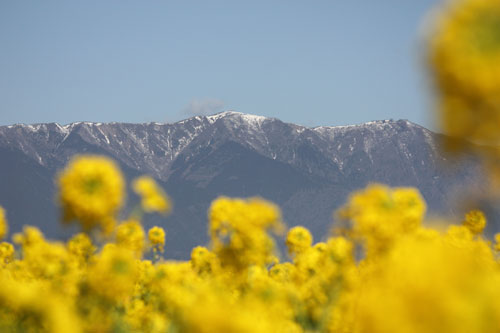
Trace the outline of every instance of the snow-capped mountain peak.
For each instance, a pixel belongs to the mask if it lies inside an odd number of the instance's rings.
[[[225,111],[209,116],[197,116],[173,123],[157,123],[139,124],[78,122],[62,125],[56,123],[28,125],[21,124],[0,127],[0,145],[14,147],[22,151],[42,165],[63,164],[82,146],[108,154],[116,158],[129,167],[150,173],[161,179],[167,179],[174,161],[181,155],[187,158],[205,148],[215,149],[219,145],[229,140],[240,144],[266,157],[296,166],[299,161],[300,147],[312,144],[315,150],[341,169],[345,168],[342,160],[360,149],[373,161],[373,149],[382,142],[395,138],[402,141],[407,132],[423,135],[434,150],[435,146],[428,138],[430,132],[421,127],[406,121],[394,121],[388,120],[369,122],[364,124],[347,126],[324,126],[311,128],[282,122],[278,119],[232,111]]]

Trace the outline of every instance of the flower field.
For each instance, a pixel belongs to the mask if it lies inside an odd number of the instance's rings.
[[[500,332],[500,235],[490,241],[482,233],[488,221],[480,210],[469,211],[462,220],[428,224],[425,219],[426,205],[418,190],[373,184],[352,194],[342,208],[334,213],[331,233],[321,241],[315,241],[304,226],[287,227],[277,206],[260,198],[217,198],[208,211],[207,231],[211,243],[192,249],[190,261],[170,261],[164,250],[166,230],[159,226],[144,231],[141,220],[145,214],[168,214],[172,206],[168,195],[148,176],[138,177],[130,185],[141,198],[140,206],[123,220],[118,217],[125,204],[126,181],[116,163],[103,156],[82,155],[74,157],[56,178],[62,223],[77,223],[82,231],[66,242],[46,240],[42,230],[29,226],[21,233],[8,237],[8,214],[0,206],[0,238],[13,240],[0,243],[0,332],[208,332],[360,332],[367,333],[404,332]],[[500,5],[497,0],[455,0],[444,3],[433,15],[432,33],[429,37],[427,59],[435,82],[438,123],[447,136],[445,148],[454,152],[471,150],[479,154],[491,179],[491,195],[497,195],[500,177]],[[275,241],[281,237],[286,241],[288,256],[280,257]]]

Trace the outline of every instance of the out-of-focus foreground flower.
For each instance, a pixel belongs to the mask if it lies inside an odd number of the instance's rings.
[[[4,208],[0,206],[0,239],[4,238],[6,235],[8,231],[8,226],[7,222],[6,215]]]
[[[98,226],[105,232],[109,232],[113,227],[117,213],[123,204],[124,200],[124,180],[121,172],[115,163],[110,159],[100,156],[81,156],[73,159],[59,176],[60,200],[63,211],[63,220],[67,222],[75,220],[79,221],[86,231]]]
[[[481,155],[495,180],[500,181],[500,24],[500,2],[493,0],[454,0],[444,2],[440,9],[435,12],[434,26],[431,32],[429,44],[429,63],[437,88],[437,113],[441,129],[446,134],[445,147],[452,151],[473,150]],[[495,181],[495,186],[500,183]]]
[[[171,207],[170,201],[168,197],[163,191],[156,183],[153,178],[147,176],[143,176],[134,180],[133,184],[133,188],[135,192],[141,196],[141,204],[143,208],[146,212],[156,212],[166,214],[170,211]]]

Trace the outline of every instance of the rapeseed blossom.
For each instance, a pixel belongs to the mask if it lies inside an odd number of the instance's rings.
[[[445,2],[435,13],[429,41],[429,62],[436,88],[437,116],[442,132],[447,135],[443,137],[444,147],[448,150],[454,152],[471,151],[477,154],[483,161],[484,168],[490,175],[491,190],[497,193],[500,183],[500,41],[500,3],[495,0],[451,0]]]
[[[152,178],[148,176],[143,176],[134,180],[133,184],[133,188],[135,192],[141,196],[141,204],[143,208],[146,212],[156,212],[166,214],[171,210],[171,204],[169,198]]]
[[[433,239],[425,239],[412,235],[397,242],[391,251],[361,271],[362,288],[355,290],[356,308],[353,309],[356,320],[353,324],[353,331],[359,332],[498,332],[500,328],[500,306],[498,302],[500,276],[497,262],[487,244],[482,240],[461,236],[441,235]]]
[[[78,233],[71,238],[67,243],[67,248],[70,253],[83,262],[87,262],[92,256],[95,252],[96,248],[92,241],[87,234],[83,233]]]
[[[258,198],[253,198],[248,200],[236,199],[221,197],[213,202],[209,210],[209,233],[211,238],[213,250],[221,259],[221,264],[235,269],[235,271],[241,271],[250,265],[266,265],[271,263],[274,257],[273,252],[275,247],[273,239],[268,235],[267,230],[273,230],[278,233],[282,228],[281,215],[279,210],[275,205]]]
[[[455,0],[444,3],[440,11],[436,12],[435,27],[430,42],[430,62],[432,70],[435,75],[440,99],[439,115],[441,120],[441,125],[445,133],[456,139],[470,139],[475,142],[486,144],[499,144],[500,104],[500,3],[495,0]]]
[[[148,232],[148,238],[150,242],[153,246],[163,246],[165,243],[165,231],[160,227],[156,226],[151,228]]]
[[[73,159],[61,173],[58,179],[59,191],[59,196],[63,211],[63,219],[66,223],[75,220],[81,223],[82,227],[87,231],[97,226],[107,233],[111,231],[115,222],[116,215],[124,201],[124,182],[122,174],[119,168],[111,159],[100,156],[80,156]]]
[[[462,224],[474,235],[482,233],[482,232],[486,226],[486,218],[483,212],[479,210],[472,210],[466,214],[465,219]]]
[[[288,232],[286,240],[286,244],[288,248],[290,255],[298,255],[304,252],[311,247],[313,239],[311,234],[310,234],[309,230],[302,226],[298,226],[293,228]]]
[[[6,216],[5,210],[0,205],[0,239],[4,238],[7,234],[8,230],[8,226]]]
[[[401,235],[410,234],[417,231],[423,220],[426,209],[426,205],[418,191],[411,188],[401,188],[391,189],[382,185],[369,185],[365,190],[354,193],[346,206],[339,210],[338,214],[341,219],[350,221],[352,225],[350,232],[354,238],[360,240],[366,248],[367,256],[377,255],[390,247],[393,241]]]
[[[148,239],[150,244],[153,249],[155,255],[157,258],[161,252],[162,254],[164,250],[165,240],[165,232],[163,228],[157,226],[153,226],[148,232]]]
[[[1,243],[0,244],[0,263],[3,264],[7,264],[13,260],[15,251],[13,245],[7,242],[3,242]]]
[[[116,244],[123,247],[128,249],[133,252],[136,256],[140,258],[142,254],[145,247],[145,233],[140,222],[137,220],[132,219],[122,223],[116,227]]]

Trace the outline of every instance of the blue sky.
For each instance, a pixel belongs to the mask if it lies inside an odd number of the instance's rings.
[[[87,0],[83,1],[0,1],[0,124],[51,122],[67,123],[77,121],[116,122],[173,122],[196,114],[230,110],[279,118],[285,121],[309,126],[354,124],[379,119],[404,118],[432,128],[431,104],[422,56],[423,52],[419,32],[423,18],[438,0],[402,0],[258,1],[188,1]]]

